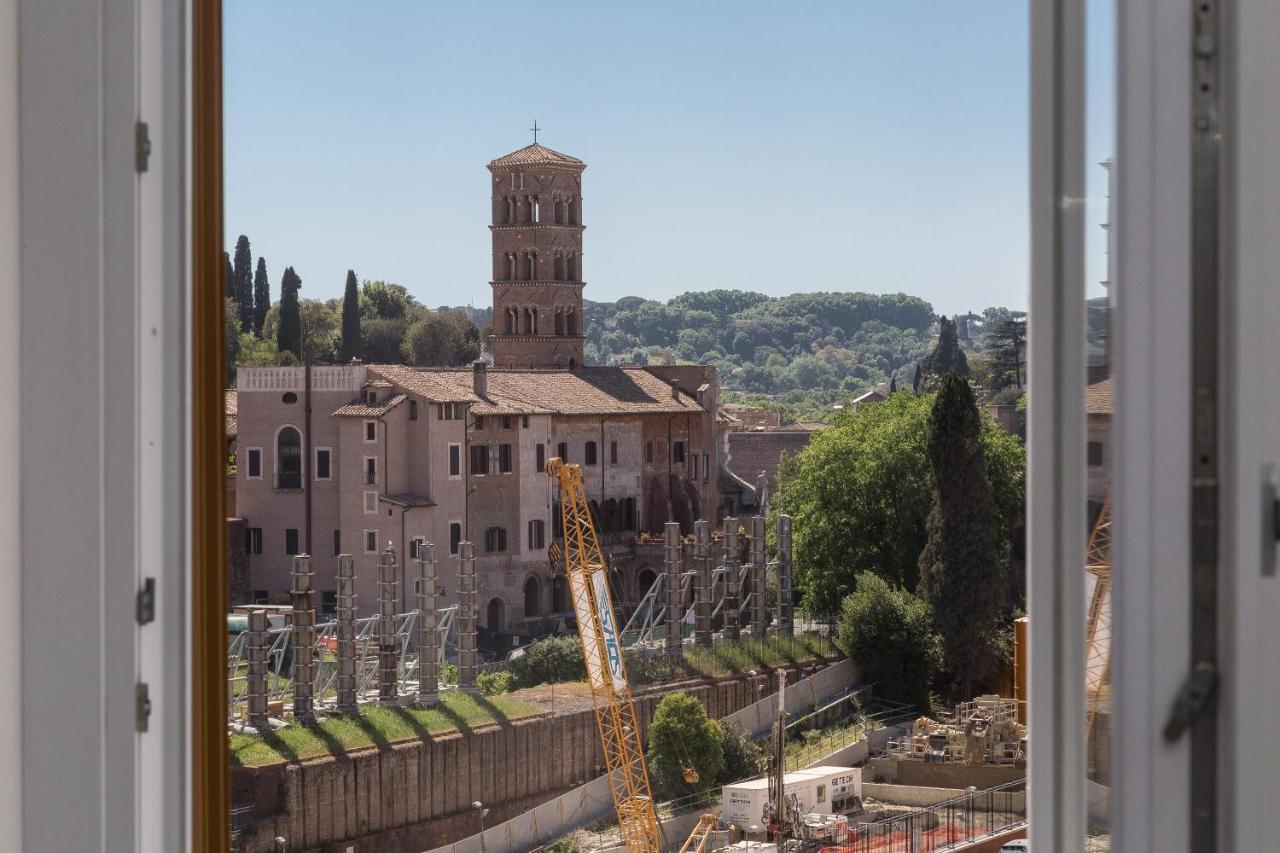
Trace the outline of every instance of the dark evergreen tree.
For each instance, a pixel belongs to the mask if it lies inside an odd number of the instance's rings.
[[[933,504],[926,523],[927,542],[919,557],[920,593],[933,609],[935,625],[942,639],[944,664],[957,698],[967,700],[973,696],[976,688],[992,686],[1002,670],[1002,608],[1007,590],[1005,554],[1001,552],[997,510],[981,443],[981,419],[970,384],[951,370],[943,376],[930,415],[927,449],[932,470]]]
[[[302,355],[302,334],[298,292],[302,282],[292,267],[287,267],[283,275],[281,284],[280,317],[277,335],[277,351],[290,351],[301,361]]]
[[[267,269],[264,258],[259,256],[253,282],[254,314],[254,334],[261,338],[263,325],[268,311],[271,304],[270,287]]]
[[[231,261],[230,254],[224,251],[224,257],[226,284],[226,291],[225,296],[235,304],[238,318],[238,303],[237,294],[235,290],[233,267]]]
[[[249,241],[246,235],[241,235],[236,242],[233,265],[234,287],[239,310],[241,333],[253,332],[255,318],[253,284],[253,260]]]
[[[988,346],[992,368],[993,391],[1008,387],[1022,388],[1024,383],[1025,349],[1025,320],[1012,318],[1001,321],[990,334]]]
[[[349,270],[346,278],[342,310],[341,347],[341,359],[345,364],[360,355],[361,339],[359,295],[357,277],[353,270]]]
[[[939,334],[936,344],[922,363],[922,383],[924,391],[936,390],[943,376],[950,371],[963,378],[969,375],[969,368],[966,357],[959,344],[955,323],[943,315],[939,321]]]
[[[897,392],[896,377],[891,377],[890,385],[889,390],[890,395],[891,395]]]
[[[920,394],[920,386],[922,378],[922,371],[920,363],[916,363],[912,384],[912,389],[913,393]]]

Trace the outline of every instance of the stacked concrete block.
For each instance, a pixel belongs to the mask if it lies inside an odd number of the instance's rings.
[[[791,637],[794,633],[794,623],[792,591],[792,551],[791,518],[787,515],[779,514],[776,519],[777,565],[778,592],[776,613],[777,633],[781,636]]]
[[[399,706],[399,649],[397,627],[399,596],[398,569],[396,549],[389,543],[380,556],[378,567],[379,572],[378,587],[379,606],[378,631],[378,676],[379,692],[378,701],[381,706]]]
[[[341,714],[351,714],[357,711],[356,678],[356,634],[357,594],[355,590],[355,580],[353,558],[349,555],[339,555],[337,576],[336,647],[337,662],[336,685],[336,711]]]
[[[678,522],[666,522],[664,529],[664,567],[666,637],[665,652],[668,657],[678,657],[682,652],[682,633],[683,625],[682,564],[680,527]]]
[[[268,622],[266,612],[262,610],[251,610],[248,617],[248,628],[245,638],[245,655],[247,662],[247,723],[260,732],[269,731],[267,683]]]
[[[766,627],[766,573],[767,569],[765,539],[765,519],[758,515],[752,518],[751,529],[749,570],[751,631],[754,637],[761,639],[765,637]]]
[[[709,526],[707,520],[697,520],[694,525],[693,563],[694,579],[694,640],[696,645],[706,647],[711,646],[712,636],[711,618],[712,610],[712,565]]]
[[[417,703],[424,706],[436,704],[439,700],[438,679],[439,649],[435,547],[433,543],[424,543],[419,546],[415,561],[417,569],[416,604],[418,612],[418,690]]]
[[[296,720],[306,723],[315,722],[314,704],[315,666],[315,628],[316,620],[314,578],[310,556],[298,555],[293,558],[292,587],[291,637],[293,661],[292,677],[293,697],[293,713]]]
[[[722,547],[723,551],[724,591],[722,614],[723,622],[723,638],[728,641],[737,641],[740,636],[740,605],[741,583],[738,538],[738,521],[735,517],[724,518]]]
[[[476,625],[477,616],[475,562],[473,545],[469,542],[460,542],[459,549],[458,594],[459,606],[457,617],[458,627],[458,687],[462,692],[474,694],[477,690],[476,686],[477,664]]]

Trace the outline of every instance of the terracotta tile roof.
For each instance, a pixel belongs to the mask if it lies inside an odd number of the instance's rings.
[[[581,415],[643,413],[663,414],[704,412],[702,406],[691,396],[682,392],[673,397],[672,386],[659,377],[642,368],[607,367],[599,366],[567,370],[508,369],[492,368],[487,369],[487,395],[482,399],[473,393],[473,370],[418,368],[389,365],[369,365],[369,371],[433,402],[463,402],[471,404],[473,413],[481,415],[524,414],[548,414]]]
[[[336,416],[369,417],[378,417],[384,415],[407,398],[407,394],[401,393],[389,398],[383,402],[375,405],[370,405],[359,400],[340,408],[332,414]]]
[[[366,388],[389,388],[393,387],[390,382],[379,379],[375,379],[365,383],[363,387]]]
[[[514,165],[530,165],[545,164],[565,166],[584,167],[583,161],[535,143],[493,160],[489,165],[490,168]]]
[[[424,507],[431,507],[437,505],[429,497],[410,493],[404,493],[400,494],[380,494],[378,500],[405,508]]]
[[[1086,387],[1086,409],[1088,415],[1112,415],[1112,378],[1109,377]]]

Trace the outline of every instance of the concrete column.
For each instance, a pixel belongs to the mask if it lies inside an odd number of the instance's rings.
[[[678,522],[667,522],[664,527],[664,584],[666,595],[666,634],[665,652],[668,657],[679,657],[682,652],[682,632],[683,614],[681,588],[682,574],[680,527]]]
[[[389,544],[380,555],[378,588],[379,592],[378,645],[378,662],[379,704],[386,706],[399,706],[399,654],[396,624],[398,613],[398,570],[395,547]]]
[[[270,732],[268,717],[267,677],[268,622],[266,612],[262,610],[250,610],[248,620],[248,629],[246,633],[247,686],[246,691],[248,724],[261,732]]]
[[[709,523],[705,520],[697,520],[694,525],[693,561],[695,574],[694,582],[695,644],[704,647],[710,647],[712,640],[711,620],[712,604],[712,561],[710,555]]]
[[[459,551],[458,592],[459,608],[457,616],[458,626],[458,686],[461,691],[474,694],[476,690],[476,583],[474,559],[474,549],[471,542],[460,542]]]
[[[723,550],[724,590],[722,614],[723,622],[723,638],[728,641],[738,641],[740,634],[740,604],[741,584],[738,545],[738,521],[735,517],[724,518],[722,544]]]
[[[765,538],[765,519],[758,515],[752,518],[751,529],[749,582],[751,589],[751,604],[750,609],[753,637],[764,638],[766,631],[766,563]]]
[[[355,624],[357,609],[357,597],[352,556],[343,554],[338,556],[337,581],[336,645],[337,664],[336,685],[336,711],[341,714],[352,714],[357,712],[356,682],[356,633]]]
[[[789,637],[793,636],[794,632],[792,597],[792,564],[791,519],[789,515],[779,514],[776,521],[778,596],[776,618],[778,635]]]
[[[299,722],[310,723],[315,721],[314,700],[315,666],[314,662],[315,630],[314,576],[309,555],[298,555],[293,558],[292,587],[291,641],[293,656],[292,678],[294,718]]]
[[[437,627],[437,597],[436,564],[434,544],[427,542],[419,547],[416,563],[418,572],[417,577],[416,602],[418,613],[418,704],[423,706],[436,704],[439,700],[438,685],[439,641]]]

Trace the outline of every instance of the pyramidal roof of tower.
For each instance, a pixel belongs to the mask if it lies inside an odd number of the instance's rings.
[[[578,167],[585,167],[584,161],[546,147],[536,142],[494,160],[489,164],[490,168],[497,167],[527,165],[554,165]]]

